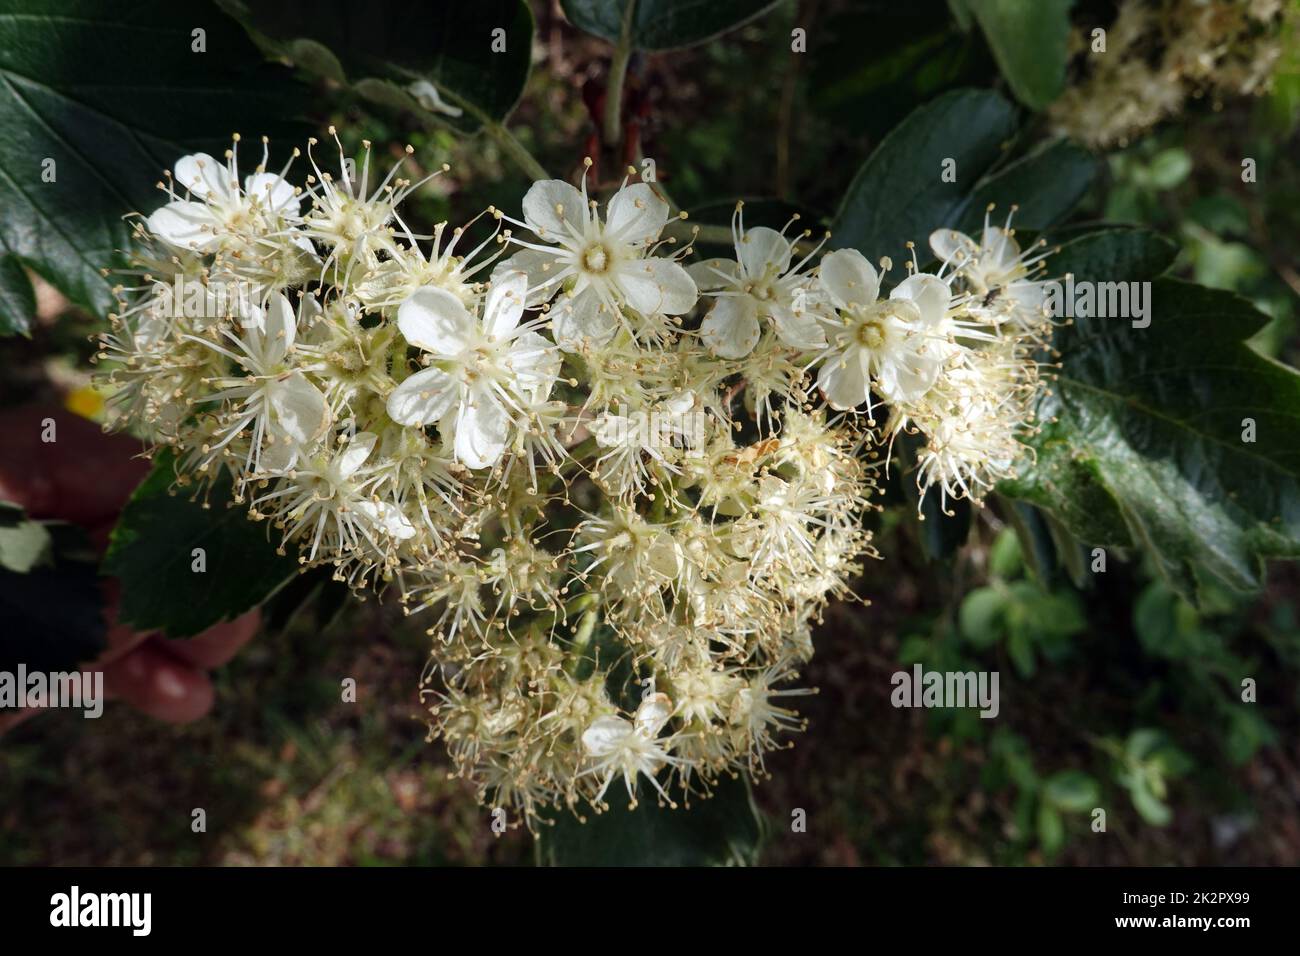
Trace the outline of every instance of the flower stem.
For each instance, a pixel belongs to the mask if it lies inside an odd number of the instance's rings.
[[[549,175],[543,166],[503,124],[486,119],[482,124],[485,131],[523,172],[534,181],[549,179]]]
[[[624,82],[632,51],[631,34],[636,0],[627,0],[623,15],[619,38],[611,61],[607,86],[603,122],[603,136],[606,146],[615,147],[620,144],[622,136],[622,127],[621,118]]]

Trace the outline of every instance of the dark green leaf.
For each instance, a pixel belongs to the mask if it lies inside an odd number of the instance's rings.
[[[253,135],[302,132],[292,121],[305,103],[284,69],[267,65],[239,28],[209,3],[175,4],[152,0],[116,7],[83,0],[67,0],[54,7],[45,0],[7,0],[0,9],[0,185],[0,253],[19,257],[77,304],[99,314],[112,307],[110,287],[99,271],[114,264],[128,237],[121,216],[132,211],[150,211],[162,202],[154,185],[180,155],[199,149],[220,154],[235,129]],[[193,30],[205,30],[206,53],[192,52]]]
[[[855,247],[873,262],[886,255],[902,258],[906,241],[914,241],[923,253],[932,230],[957,224],[974,186],[994,165],[1015,132],[1015,109],[1008,101],[991,91],[957,90],[943,95],[913,112],[882,141],[850,183],[833,226],[832,247]],[[955,182],[943,182],[944,162],[955,160]]]
[[[861,0],[820,11],[809,47],[817,53],[808,62],[807,99],[809,107],[833,122],[841,129],[879,138],[904,118],[911,109],[945,91],[963,86],[981,86],[996,78],[996,68],[981,38],[961,30],[950,18],[943,0],[910,0],[905,5],[892,0]]]
[[[0,256],[0,336],[8,336],[16,334],[29,335],[36,308],[35,295],[31,282],[20,260],[14,255]]]
[[[427,114],[466,131],[475,130],[484,120],[501,121],[511,112],[521,96],[529,74],[534,26],[531,10],[524,0],[477,0],[473,3],[429,3],[422,0],[392,0],[378,17],[371,8],[342,0],[284,0],[271,4],[242,5],[230,0],[225,4],[252,29],[265,36],[280,52],[305,70],[336,79],[341,72],[367,96],[391,105],[419,109],[404,87],[422,77],[435,85],[453,110],[464,110],[458,117],[438,111]]]
[[[1097,163],[1087,151],[1067,140],[1056,140],[1013,162],[981,182],[974,191],[959,228],[963,231],[977,235],[990,205],[997,206],[990,216],[992,222],[1000,225],[1013,205],[1017,206],[1012,225],[1019,229],[1040,231],[1056,223],[1075,207],[1090,187],[1096,174]]]
[[[269,525],[248,520],[246,505],[231,505],[231,479],[224,475],[197,501],[192,490],[172,492],[175,470],[171,454],[159,454],[152,471],[128,502],[114,531],[103,569],[121,581],[121,619],[139,629],[161,629],[171,636],[188,636],[245,612],[265,600],[297,572],[296,558],[279,555],[268,537]],[[206,571],[193,571],[196,547],[203,549]]]
[[[561,6],[566,17],[579,29],[613,42],[619,41],[627,3],[634,3],[631,26],[632,46],[645,50],[661,50],[691,46],[713,38],[759,16],[776,5],[779,0],[562,0]]]
[[[1028,499],[1052,512],[1078,538],[1093,545],[1145,547],[1167,579],[1185,596],[1195,596],[1197,574],[1206,573],[1239,590],[1258,587],[1264,558],[1300,555],[1300,447],[1294,440],[1296,415],[1300,410],[1300,374],[1253,352],[1244,342],[1268,321],[1251,304],[1233,294],[1161,278],[1151,286],[1151,327],[1135,330],[1126,318],[1079,318],[1056,338],[1063,367],[1052,394],[1039,406],[1044,430],[1032,440],[1037,460],[1003,492]],[[1067,244],[1052,262],[1053,272],[1070,271],[1078,279],[1116,281],[1149,279],[1166,265],[1172,253],[1168,244],[1140,230],[1089,235]],[[1243,419],[1255,420],[1256,442],[1243,442]]]
[[[1053,101],[1064,88],[1070,28],[1069,13],[1073,0],[968,0],[965,6],[979,24],[1006,80],[1017,99],[1032,109],[1041,109]]]
[[[584,824],[568,813],[558,813],[554,826],[543,829],[538,838],[539,859],[546,865],[575,866],[647,866],[749,865],[755,863],[762,834],[762,821],[752,801],[747,781],[723,778],[711,799],[694,799],[689,809],[683,806],[675,810],[657,805],[653,794],[645,795],[634,811],[627,810],[626,794],[610,790],[610,810],[597,816],[589,814]]]

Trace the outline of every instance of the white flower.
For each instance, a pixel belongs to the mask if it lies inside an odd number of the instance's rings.
[[[780,232],[766,227],[756,227],[744,232],[733,224],[737,260],[713,259],[692,265],[689,270],[701,293],[715,297],[715,303],[703,320],[700,330],[702,340],[716,354],[724,358],[737,359],[749,354],[762,336],[760,320],[770,320],[783,344],[802,350],[821,348],[827,345],[824,331],[810,313],[809,280],[792,267],[793,246]]]
[[[560,359],[552,344],[532,329],[533,324],[520,325],[528,289],[528,277],[516,271],[493,284],[486,297],[482,320],[471,315],[457,297],[444,289],[429,286],[413,293],[398,309],[398,326],[408,342],[432,354],[433,364],[403,380],[387,399],[387,413],[397,423],[420,426],[435,422],[452,443],[456,459],[473,469],[493,466],[502,458],[514,428],[525,426],[530,408],[545,403],[559,371]]]
[[[194,336],[187,337],[231,358],[241,367],[244,375],[214,381],[221,389],[212,396],[213,400],[241,400],[224,430],[225,436],[210,451],[210,458],[251,426],[252,432],[248,463],[255,472],[286,470],[326,432],[332,417],[323,393],[294,365],[293,355],[296,341],[298,320],[286,296],[276,293],[265,310],[252,306],[241,336],[225,328],[221,331],[233,350],[208,339]],[[314,298],[305,295],[300,306],[305,316],[316,308]]]
[[[612,714],[596,718],[582,734],[582,746],[595,763],[583,773],[596,774],[603,779],[595,800],[600,801],[614,778],[621,775],[628,793],[631,807],[636,807],[637,774],[644,774],[667,803],[674,805],[656,778],[657,772],[666,764],[676,762],[657,737],[673,713],[672,701],[660,692],[646,697],[639,706],[632,722]]]
[[[673,463],[704,443],[705,413],[699,408],[697,396],[690,392],[684,392],[644,409],[631,409],[621,406],[615,411],[606,411],[589,424],[589,428],[599,447],[607,450],[598,459],[592,474],[620,498],[644,493],[653,476],[652,464],[677,475],[681,470]]]
[[[239,232],[254,223],[261,223],[263,233],[270,230],[278,220],[297,217],[300,204],[299,192],[280,175],[260,171],[246,177],[240,189],[236,152],[232,149],[225,164],[205,152],[183,156],[174,166],[174,179],[189,192],[190,199],[174,199],[148,216],[147,225],[153,234],[175,247],[205,253],[215,251],[229,235]]]
[[[857,250],[843,249],[827,254],[821,262],[819,281],[838,313],[838,321],[827,322],[828,349],[819,356],[822,363],[817,382],[832,407],[843,411],[868,402],[873,387],[891,402],[905,401],[921,397],[937,379],[942,363],[936,342],[944,340],[941,329],[952,296],[946,283],[932,275],[914,274],[897,285],[887,300],[878,301],[879,279],[875,269]]]
[[[543,292],[564,286],[566,296],[550,310],[556,341],[567,350],[576,351],[585,343],[601,346],[612,338],[627,307],[642,315],[680,315],[693,308],[699,293],[687,270],[671,258],[647,256],[669,218],[669,206],[644,183],[624,184],[608,202],[604,223],[583,192],[560,180],[535,181],[523,200],[524,224],[546,244],[511,240],[525,248],[507,261],[502,268],[525,270],[532,285]]]
[[[1048,254],[1038,251],[1041,241],[1023,253],[1010,227],[998,227],[988,225],[987,216],[980,243],[965,234],[949,229],[935,230],[928,239],[931,249],[947,268],[950,264],[972,296],[965,310],[981,320],[996,325],[1009,321],[1017,328],[1030,329],[1041,325],[1047,312],[1045,282],[1035,277],[1042,271],[1036,267]]]
[[[376,446],[377,436],[368,432],[359,432],[338,449],[305,457],[278,489],[253,499],[254,508],[265,506],[286,528],[286,540],[300,536],[311,537],[305,560],[312,561],[320,554],[334,559],[360,551],[363,540],[372,554],[383,554],[390,542],[405,540],[415,536],[416,530],[395,505],[367,496],[375,478],[363,472],[363,467]]]

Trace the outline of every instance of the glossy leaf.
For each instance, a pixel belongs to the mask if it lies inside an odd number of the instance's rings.
[[[294,120],[305,103],[287,70],[267,64],[235,23],[208,3],[178,5],[152,0],[117,7],[81,0],[65,0],[55,6],[43,0],[6,0],[0,8],[0,164],[0,256],[17,256],[81,307],[100,314],[112,307],[110,286],[99,270],[114,265],[129,235],[121,217],[132,211],[150,211],[161,203],[155,182],[181,155],[200,149],[220,155],[237,129],[250,136],[302,132]],[[195,52],[199,30],[205,52]]]
[[[16,334],[29,335],[36,307],[34,290],[21,262],[15,255],[0,256],[0,336],[7,336]]]
[[[194,489],[173,490],[174,462],[168,453],[156,458],[153,470],[129,500],[113,533],[103,570],[121,580],[121,619],[139,629],[161,629],[171,636],[191,636],[221,621],[231,619],[261,603],[298,572],[295,557],[277,554],[269,536],[277,533],[266,524],[249,520],[246,505],[231,505],[231,479],[225,474],[196,501]],[[195,548],[202,548],[205,570],[195,571]]]
[[[1056,338],[1063,368],[1050,396],[1039,407],[1044,429],[1032,441],[1037,458],[1016,481],[1003,484],[1003,492],[1029,500],[1053,513],[1071,533],[1090,545],[1145,548],[1169,582],[1187,597],[1195,593],[1197,575],[1209,574],[1240,590],[1259,586],[1264,558],[1300,555],[1300,446],[1295,441],[1295,419],[1300,410],[1300,374],[1252,351],[1245,343],[1268,319],[1235,294],[1164,278],[1151,282],[1151,326],[1139,330],[1121,318],[1079,318]],[[1068,243],[1052,261],[1053,271],[1095,281],[1152,280],[1173,256],[1168,243],[1143,230],[1117,230],[1085,236]],[[1255,442],[1245,441],[1247,418],[1255,422]]]
[[[886,254],[901,261],[907,240],[915,242],[923,254],[932,229],[957,224],[974,187],[1003,154],[1004,147],[1016,131],[1014,106],[991,91],[959,90],[945,94],[913,112],[884,139],[860,169],[849,186],[832,228],[831,247],[855,247],[873,262]],[[951,159],[956,181],[944,182],[945,164]]]

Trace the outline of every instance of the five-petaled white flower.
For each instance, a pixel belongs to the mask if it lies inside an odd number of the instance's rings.
[[[761,335],[760,319],[771,321],[781,342],[790,347],[807,350],[826,347],[827,343],[823,330],[811,311],[810,280],[797,271],[801,263],[792,265],[793,246],[780,232],[766,227],[755,227],[742,233],[733,227],[737,260],[714,259],[694,264],[688,269],[703,294],[715,296],[715,303],[703,320],[700,330],[702,340],[715,354],[728,359],[742,358],[753,350]]]
[[[189,192],[190,199],[174,199],[148,216],[148,228],[156,236],[178,248],[206,253],[215,251],[227,236],[239,233],[258,217],[272,219],[298,216],[301,200],[296,189],[280,175],[260,171],[246,177],[240,189],[236,155],[232,149],[226,164],[205,153],[190,154],[178,160],[174,168],[174,179]],[[297,242],[310,251],[310,244],[300,238]]]
[[[595,799],[600,802],[614,777],[621,775],[633,808],[636,804],[637,774],[644,774],[666,802],[675,806],[656,778],[657,772],[666,764],[680,762],[666,750],[665,743],[657,738],[673,712],[672,701],[663,693],[652,693],[644,698],[631,721],[612,715],[597,717],[583,733],[581,740],[586,753],[593,759],[593,765],[585,772],[602,777],[602,785]]]
[[[525,270],[535,291],[545,298],[561,283],[567,293],[551,307],[551,315],[556,342],[574,352],[587,343],[597,346],[607,343],[618,329],[625,307],[643,316],[684,314],[694,306],[699,293],[688,271],[672,258],[646,256],[669,219],[669,206],[645,183],[624,184],[607,204],[604,223],[583,192],[560,180],[536,181],[523,199],[524,224],[542,240],[541,244],[511,238],[524,248],[499,268]]]
[[[893,289],[888,300],[878,301],[879,277],[874,267],[857,250],[843,249],[827,254],[821,262],[819,281],[839,316],[825,324],[829,346],[819,357],[822,362],[817,382],[832,407],[843,411],[868,402],[873,387],[890,403],[919,399],[937,380],[942,364],[940,344],[947,339],[942,329],[952,293],[945,282],[932,275],[914,273]]]
[[[387,399],[387,412],[394,421],[407,425],[437,423],[445,438],[451,442],[456,459],[473,469],[494,466],[502,457],[515,427],[526,427],[529,412],[546,401],[560,369],[560,358],[553,345],[534,330],[540,320],[519,325],[527,303],[528,277],[516,271],[497,279],[488,291],[481,320],[471,315],[457,297],[441,287],[421,287],[398,307],[398,326],[408,342],[432,354],[432,365],[403,380]]]
[[[930,248],[946,267],[951,266],[972,296],[966,310],[984,321],[996,325],[1010,321],[1017,329],[1030,329],[1041,324],[1047,312],[1046,282],[1041,279],[1041,263],[1049,253],[1040,250],[1045,243],[1041,240],[1028,250],[1022,251],[1010,227],[1000,227],[988,225],[987,218],[979,243],[968,235],[949,229],[934,230],[929,239]]]
[[[239,336],[227,328],[221,329],[227,345],[193,335],[186,337],[237,361],[243,376],[213,379],[218,388],[212,399],[240,401],[224,429],[224,435],[208,452],[212,457],[250,426],[252,431],[247,464],[254,470],[280,472],[292,468],[297,459],[317,442],[329,426],[332,417],[323,392],[294,366],[293,353],[297,337],[298,318],[285,295],[278,293],[272,296],[265,309],[252,306]],[[319,310],[314,297],[304,296],[299,307],[305,316]]]

